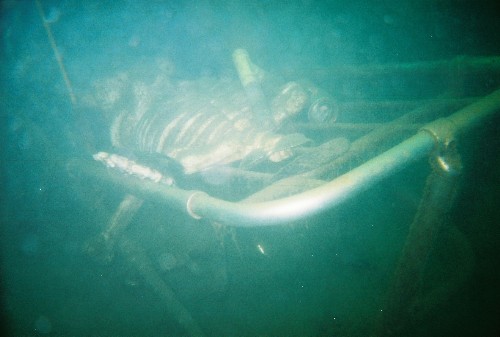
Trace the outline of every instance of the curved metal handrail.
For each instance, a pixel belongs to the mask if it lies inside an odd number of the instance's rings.
[[[168,187],[130,176],[125,176],[110,172],[101,167],[87,163],[86,168],[84,163],[70,163],[71,172],[79,171],[97,176],[122,186],[129,192],[145,198],[151,198],[165,202],[174,207],[185,210],[192,217],[198,219],[203,218],[233,226],[265,226],[281,224],[307,217],[333,207],[367,189],[375,183],[420,159],[450,142],[450,137],[455,137],[468,129],[477,125],[500,110],[500,89],[489,95],[445,118],[441,118],[424,126],[418,133],[383,153],[369,160],[356,168],[321,186],[289,197],[271,201],[252,203],[231,202],[215,198],[202,191],[188,191],[172,187]]]

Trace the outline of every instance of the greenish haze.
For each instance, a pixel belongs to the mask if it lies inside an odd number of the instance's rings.
[[[97,151],[114,151],[139,162],[143,157],[132,149],[113,149],[109,133],[114,118],[123,111],[139,110],[137,101],[141,88],[155,88],[154,100],[167,99],[170,93],[194,81],[221,80],[239,81],[230,56],[236,48],[246,48],[254,63],[269,73],[275,84],[309,79],[328,93],[345,109],[337,121],[346,124],[345,129],[306,129],[307,115],[298,115],[278,132],[302,132],[317,145],[336,137],[351,144],[364,133],[346,128],[352,123],[385,123],[432,98],[468,98],[482,96],[500,87],[500,72],[491,67],[469,72],[464,68],[419,70],[426,62],[500,56],[499,23],[494,1],[322,1],[105,1],[41,0],[45,17],[41,17],[35,1],[2,1],[0,21],[1,27],[0,107],[1,121],[1,260],[0,277],[2,332],[11,336],[185,336],[188,323],[178,319],[174,301],[186,309],[206,336],[386,336],[380,329],[384,307],[399,258],[431,168],[427,161],[419,162],[333,210],[299,222],[276,227],[254,228],[225,227],[205,220],[196,221],[174,207],[145,201],[129,219],[125,213],[111,244],[103,243],[101,236],[125,196],[124,192],[93,179],[75,175],[67,168],[70,158],[91,159]],[[417,298],[402,331],[409,336],[497,336],[500,332],[500,226],[500,156],[500,113],[483,127],[459,139],[459,150],[464,166],[456,200],[428,256]],[[227,183],[226,177],[197,174],[177,179],[181,187],[204,190],[227,199],[237,199],[253,188],[251,180]],[[260,157],[250,163],[267,173],[288,174],[291,170],[280,163],[261,163]],[[394,76],[373,70],[379,64],[414,65]],[[354,158],[330,176],[335,176],[359,164]],[[401,139],[415,131],[415,125],[397,133]],[[384,104],[392,100],[403,104],[399,110]],[[364,156],[376,155],[377,147]],[[299,165],[312,169],[309,161]],[[160,166],[166,161],[152,159]],[[440,116],[426,116],[429,121]]]

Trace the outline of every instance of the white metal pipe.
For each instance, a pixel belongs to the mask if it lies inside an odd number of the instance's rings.
[[[203,218],[234,226],[264,226],[281,224],[300,219],[333,208],[348,199],[366,190],[379,181],[431,153],[432,149],[441,147],[440,142],[445,141],[444,137],[438,133],[443,132],[446,136],[459,134],[476,125],[500,110],[500,89],[448,117],[430,123],[423,127],[420,132],[385,152],[330,182],[318,187],[296,195],[272,201],[257,203],[240,203],[221,200],[210,196],[204,192],[198,191],[187,191],[128,176],[119,175],[111,173],[105,174],[103,178],[123,187],[130,193],[135,193],[142,197],[162,201],[175,208],[184,208],[193,218]],[[104,172],[95,167],[87,165],[87,174],[102,176]],[[73,171],[82,169],[81,163],[69,163]]]
[[[261,203],[233,203],[214,198],[202,192],[192,194],[187,203],[188,212],[196,218],[206,218],[229,225],[238,226],[262,226],[280,224],[306,217],[331,208],[367,189],[377,182],[427,155],[436,147],[440,146],[441,136],[436,135],[442,125],[449,125],[450,130],[444,130],[444,133],[457,134],[475,126],[498,111],[500,107],[500,89],[446,118],[430,123],[422,128],[420,132],[387,151],[328,183],[319,187],[287,198]],[[439,127],[435,128],[436,123]]]
[[[189,213],[200,218],[205,218],[229,225],[238,226],[264,226],[280,224],[300,219],[320,212],[333,207],[363,191],[382,179],[407,166],[411,163],[428,155],[435,145],[434,138],[428,133],[421,132],[416,135],[332,181],[321,186],[299,194],[277,200],[259,203],[236,203],[225,201],[211,197],[205,193],[199,192],[192,195],[187,205]]]

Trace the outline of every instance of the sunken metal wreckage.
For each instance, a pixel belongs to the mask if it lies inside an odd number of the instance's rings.
[[[251,62],[247,52],[239,49],[232,56],[244,91],[224,98],[234,83],[184,83],[174,86],[161,76],[149,87],[139,83],[133,89],[134,104],[119,111],[112,124],[111,137],[114,146],[167,156],[180,163],[182,174],[208,176],[211,170],[221,171],[226,183],[234,176],[268,187],[254,191],[241,202],[229,202],[209,196],[206,192],[178,189],[169,173],[124,155],[102,151],[94,154],[93,158],[110,169],[108,173],[86,161],[72,160],[67,165],[68,171],[106,180],[128,191],[103,231],[86,244],[87,252],[105,263],[111,262],[116,246],[143,279],[166,303],[168,312],[189,336],[203,336],[203,331],[173,290],[161,276],[144,247],[122,233],[144,203],[141,197],[163,201],[186,211],[193,219],[208,218],[215,224],[219,222],[237,226],[249,226],[287,223],[337,205],[413,162],[430,155],[432,171],[427,180],[421,203],[412,223],[383,311],[373,334],[383,336],[404,335],[421,313],[432,309],[415,303],[425,303],[419,281],[424,273],[427,259],[447,214],[452,209],[462,167],[455,139],[463,133],[495,115],[500,109],[500,88],[480,99],[430,99],[406,114],[385,123],[331,125],[337,118],[338,106],[319,89],[307,82],[287,82],[276,92],[263,90],[267,74]],[[458,58],[454,60],[399,65],[343,67],[314,74],[309,69],[308,74],[316,78],[332,75],[369,78],[395,73],[401,76],[418,73],[457,76],[460,69],[462,78],[497,76],[500,72],[500,58]],[[350,142],[345,138],[331,139],[316,145],[300,131],[287,132],[286,121],[295,119],[296,126],[306,119],[296,118],[305,112],[308,121],[301,130],[365,130],[364,135]],[[472,268],[470,247],[456,229],[453,236],[460,247],[458,253],[462,261],[462,272],[448,279],[452,282],[429,304],[442,302],[464,283]],[[36,0],[36,5],[73,105],[76,98],[40,2]],[[253,168],[263,158],[276,163],[285,162],[277,170],[257,173],[228,166],[240,162],[243,168]],[[121,93],[114,89],[104,93],[103,109],[112,106]],[[166,253],[161,264],[168,270],[174,267],[176,258]],[[219,267],[215,274],[223,288],[227,281],[224,267]],[[191,95],[201,89],[211,99],[207,102]],[[190,270],[196,275],[199,269],[193,261]],[[458,111],[451,115],[428,122],[451,111]],[[386,110],[390,106],[380,102],[374,104]],[[407,132],[420,131],[408,138]],[[264,247],[257,245],[258,250],[264,254]],[[173,97],[182,98],[175,101],[168,101]],[[353,164],[361,164],[351,170]]]
[[[93,155],[94,160],[103,164],[120,180],[135,179],[144,187],[150,184],[156,187],[173,191],[186,186],[186,181],[198,179],[207,186],[221,185],[226,186],[235,177],[240,181],[260,182],[260,186],[293,174],[308,170],[345,152],[350,145],[346,138],[336,138],[314,148],[312,140],[301,133],[284,129],[289,120],[305,118],[317,122],[335,122],[338,112],[335,101],[309,82],[290,82],[277,84],[269,75],[252,63],[246,51],[239,49],[232,56],[241,81],[207,78],[195,81],[183,81],[175,85],[166,77],[158,76],[153,84],[136,83],[131,90],[132,105],[119,109],[115,103],[122,93],[116,92],[117,88],[122,89],[123,75],[106,82],[114,84],[100,91],[102,110],[118,110],[118,114],[111,119],[110,136],[113,147],[119,153],[100,151]],[[189,335],[203,335],[202,331],[170,287],[163,281],[142,247],[124,233],[134,216],[144,204],[140,194],[132,193],[125,196],[103,231],[87,242],[85,251],[102,263],[110,264],[117,249],[133,264],[148,284],[167,302],[170,314],[176,319]],[[175,267],[184,248],[167,253],[162,264],[169,270]],[[207,273],[220,284],[225,285],[225,267],[220,267]],[[274,87],[264,94],[262,83],[270,82]],[[263,168],[267,162],[281,166],[271,166],[271,170],[278,168],[275,173]],[[188,265],[197,266],[187,252],[185,260]],[[144,154],[153,159],[153,164],[144,159]],[[122,154],[124,148],[133,155]],[[239,198],[247,196],[236,193]],[[259,250],[264,254],[263,248],[259,245]],[[172,174],[172,166],[177,167]],[[256,168],[255,172],[248,170]]]
[[[412,224],[392,285],[389,290],[385,309],[377,327],[379,335],[398,334],[411,324],[412,316],[404,310],[418,300],[418,285],[409,275],[423,275],[426,260],[447,212],[451,209],[460,175],[461,163],[456,144],[459,135],[497,113],[500,108],[500,90],[478,99],[434,99],[389,122],[360,125],[346,123],[335,125],[340,107],[326,95],[316,99],[321,91],[306,81],[295,81],[282,84],[273,91],[263,90],[267,74],[252,63],[244,50],[237,50],[233,56],[241,82],[205,79],[174,85],[157,80],[149,88],[141,84],[135,87],[135,103],[132,110],[122,109],[112,122],[111,137],[113,145],[172,159],[179,164],[183,176],[189,176],[208,190],[187,190],[183,184],[159,168],[143,164],[140,160],[114,153],[98,152],[93,158],[110,169],[106,173],[94,166],[87,168],[93,176],[102,178],[128,191],[106,228],[87,245],[87,252],[109,264],[116,247],[135,264],[146,281],[168,304],[169,312],[189,335],[203,335],[202,331],[172,290],[159,276],[141,247],[121,234],[143,203],[143,197],[166,202],[174,208],[183,209],[194,219],[206,218],[215,225],[250,226],[285,224],[338,205],[384,178],[431,154],[432,172],[427,182],[421,204]],[[236,196],[241,202],[227,201],[209,195],[215,185],[222,184],[226,189],[233,181],[244,182],[256,187]],[[342,137],[319,141],[296,130],[339,130],[355,128],[359,132],[358,125],[364,135],[352,140]],[[465,271],[456,278],[456,285],[443,294],[443,299],[468,278]],[[468,246],[464,244],[461,252],[465,265],[470,266]],[[451,110],[457,113],[429,122],[439,116],[443,116]],[[258,244],[259,251],[264,254],[264,248]],[[361,164],[351,170],[353,163]],[[455,240],[463,241],[458,234]],[[233,90],[238,84],[241,90]]]

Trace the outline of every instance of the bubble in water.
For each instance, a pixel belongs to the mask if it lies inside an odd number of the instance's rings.
[[[46,334],[50,333],[52,329],[52,325],[49,319],[46,316],[40,315],[35,322],[34,326],[35,330],[42,334]]]

